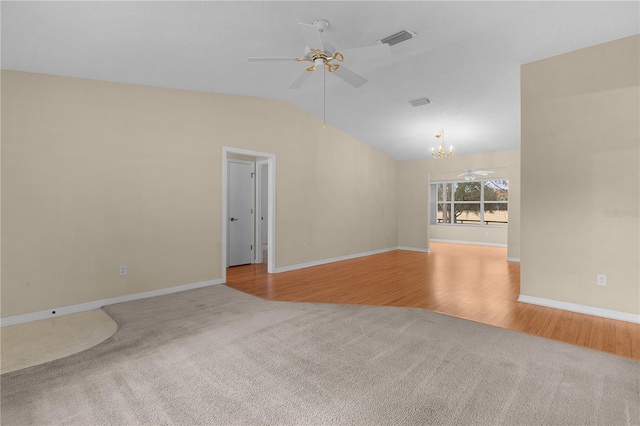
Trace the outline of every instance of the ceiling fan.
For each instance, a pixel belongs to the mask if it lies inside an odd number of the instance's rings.
[[[467,169],[469,170],[465,170],[462,174],[458,175],[458,177],[464,177],[466,181],[474,180],[476,179],[476,175],[481,176],[486,176],[495,172],[489,171],[479,170]]]
[[[340,78],[352,86],[358,88],[368,81],[342,64],[346,59],[375,58],[389,56],[391,53],[389,44],[381,43],[365,47],[349,49],[338,52],[334,46],[322,39],[322,34],[329,25],[328,20],[320,19],[310,24],[299,23],[299,28],[306,43],[304,55],[300,57],[248,57],[249,62],[272,61],[285,61],[310,62],[311,66],[305,68],[291,84],[288,89],[299,89],[313,72],[322,67],[332,74]]]

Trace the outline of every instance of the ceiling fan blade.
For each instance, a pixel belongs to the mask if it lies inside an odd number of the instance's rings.
[[[374,45],[365,47],[354,48],[342,50],[340,51],[348,61],[366,59],[370,59],[381,58],[391,56],[391,45],[384,43]]]
[[[288,88],[291,89],[297,89],[301,87],[308,79],[311,76],[312,72],[306,71],[306,69],[305,68],[291,84]]]
[[[472,173],[484,176],[486,176],[486,175],[494,173],[493,171],[475,171]]]
[[[246,59],[250,62],[254,62],[273,61],[295,61],[299,59],[295,57],[250,57]]]
[[[352,86],[358,88],[365,84],[368,81],[362,77],[349,69],[343,65],[340,65],[338,69],[332,72],[334,74]]]
[[[468,173],[464,172],[466,173],[463,173],[456,176],[458,177],[468,176]]]
[[[321,36],[321,33],[318,26],[309,24],[299,23],[299,27],[303,37],[309,49],[319,49],[324,51],[324,47]]]

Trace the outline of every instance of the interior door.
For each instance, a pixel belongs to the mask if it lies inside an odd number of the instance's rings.
[[[228,266],[234,266],[252,263],[254,238],[254,172],[255,168],[254,163],[240,160],[228,160],[228,193],[229,197],[228,204]]]

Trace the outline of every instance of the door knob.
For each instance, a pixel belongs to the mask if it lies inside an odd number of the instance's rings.
[[[237,221],[240,219],[234,218],[229,219],[233,222],[233,221]]]

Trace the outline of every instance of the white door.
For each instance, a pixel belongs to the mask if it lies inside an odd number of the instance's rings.
[[[229,196],[228,209],[228,266],[234,266],[252,263],[254,238],[254,163],[240,160],[228,160],[228,192]]]

